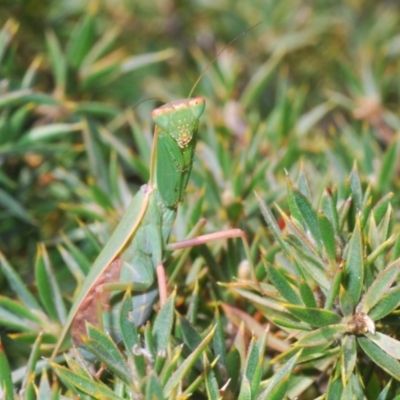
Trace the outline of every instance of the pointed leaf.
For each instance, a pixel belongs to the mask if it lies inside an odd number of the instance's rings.
[[[59,377],[63,381],[67,384],[77,388],[81,391],[88,394],[96,399],[112,400],[114,399],[118,400],[122,400],[123,398],[119,396],[113,391],[104,384],[102,382],[98,382],[86,376],[72,372],[68,368],[57,365],[53,363],[49,363]]]
[[[358,337],[357,340],[358,343],[367,356],[380,367],[385,371],[396,379],[400,381],[400,363],[390,356],[376,345],[367,337]]]
[[[333,227],[329,220],[321,210],[318,214],[318,221],[321,234],[321,239],[322,239],[327,256],[330,263],[334,265],[336,262],[336,243],[334,231]]]
[[[5,400],[14,400],[14,390],[13,383],[11,377],[11,370],[6,356],[4,350],[5,349],[0,341],[0,394],[2,398],[4,397]]]
[[[378,320],[386,316],[400,305],[400,286],[396,286],[396,287],[388,291],[370,311],[369,314],[370,318],[374,320]]]
[[[291,313],[302,321],[307,323],[311,325],[311,326],[322,327],[329,325],[339,324],[342,318],[337,314],[331,311],[326,310],[317,308],[311,308],[292,305],[286,305],[285,308]]]
[[[292,198],[294,205],[291,210],[291,212],[295,211],[294,215],[299,221],[305,225],[307,229],[311,234],[316,247],[319,252],[322,244],[321,239],[321,234],[319,226],[317,214],[309,201],[302,193],[293,187],[289,180],[288,189],[288,198]],[[301,214],[299,215],[296,216],[296,214]]]
[[[257,399],[260,400],[282,400],[286,392],[287,384],[293,370],[296,365],[298,359],[301,354],[301,350],[293,357],[281,368],[277,371],[269,381],[267,389],[261,393]]]
[[[357,217],[355,227],[350,242],[347,254],[345,267],[344,271],[343,282],[344,289],[348,294],[354,308],[360,299],[363,282],[364,268],[362,237],[359,217]]]
[[[86,348],[103,362],[107,367],[112,372],[126,383],[129,384],[132,378],[131,374],[126,364],[126,362],[123,356],[111,338],[99,329],[87,323],[87,330],[89,339],[85,343],[85,348]]]
[[[368,333],[366,335],[369,339],[383,350],[389,355],[392,357],[400,360],[400,343],[398,340],[391,338],[391,337],[379,332],[374,333],[376,334]]]
[[[343,384],[345,387],[354,371],[357,359],[356,339],[354,335],[347,335],[343,337],[341,345],[341,364],[342,378]]]
[[[203,355],[203,367],[205,378],[205,387],[206,385],[207,398],[211,400],[219,400],[220,398],[218,383],[213,370],[204,352]]]
[[[146,391],[146,395],[145,399],[148,400],[152,400],[161,399],[163,398],[162,389],[162,388],[155,374],[151,374],[148,379],[147,382]]]
[[[363,195],[362,190],[361,181],[356,163],[354,163],[353,168],[350,174],[349,179],[349,183],[352,195],[353,200],[357,211],[361,211],[362,210],[363,200]]]
[[[205,350],[212,339],[215,330],[215,326],[199,345],[196,350],[191,353],[180,366],[172,375],[164,387],[163,393],[165,397],[170,396],[172,392],[179,384],[182,378],[187,374],[190,369]]]
[[[337,324],[333,325],[329,325],[315,330],[302,336],[300,340],[297,341],[296,346],[306,346],[308,347],[319,346],[330,343],[342,336],[347,330],[347,324]]]
[[[29,309],[41,310],[41,308],[36,300],[20,277],[13,268],[7,261],[2,253],[0,251],[0,261],[2,273],[5,275],[11,288],[17,296],[25,305]]]
[[[340,229],[339,226],[339,217],[336,206],[337,202],[337,194],[330,189],[332,188],[327,188],[323,195],[322,200],[322,210],[331,223],[335,234],[338,237]]]
[[[268,226],[271,230],[274,237],[285,251],[287,255],[291,254],[290,248],[282,238],[282,233],[270,209],[257,193],[255,193],[255,195],[259,203],[260,208],[264,218]]]
[[[43,305],[47,312],[53,320],[58,320],[62,323],[66,322],[67,314],[60,289],[58,285],[51,267],[49,258],[45,247],[42,245],[38,248],[35,265],[35,273],[38,290]]]
[[[154,340],[154,347],[157,355],[161,351],[166,349],[169,343],[170,336],[174,320],[174,305],[176,293],[175,290],[172,295],[168,299],[159,312],[154,323],[152,333]]]
[[[375,306],[383,297],[388,291],[391,286],[396,279],[399,273],[400,267],[400,259],[398,259],[378,274],[375,280],[366,293],[361,302],[361,311],[368,315],[371,308]]]
[[[292,304],[302,305],[303,304],[301,300],[298,295],[289,282],[289,280],[283,272],[281,274],[280,269],[264,261],[266,270],[267,270],[268,276],[273,285],[275,286],[281,296],[287,301]]]

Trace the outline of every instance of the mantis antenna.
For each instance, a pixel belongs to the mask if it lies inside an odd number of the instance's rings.
[[[262,24],[262,20],[256,24],[245,30],[239,34],[234,38],[217,53],[214,57],[207,65],[201,73],[195,82],[190,92],[189,93],[188,98],[192,98],[191,97],[195,89],[203,77],[210,67],[217,59],[227,48],[229,46],[233,43],[238,39],[246,34],[253,29]]]

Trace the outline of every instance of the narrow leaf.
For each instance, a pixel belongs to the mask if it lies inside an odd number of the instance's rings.
[[[0,263],[2,268],[1,270],[5,277],[6,277],[11,288],[23,304],[29,309],[42,310],[37,301],[28,289],[25,283],[21,279],[20,277],[13,268],[7,261],[4,256],[0,250]]]
[[[173,374],[166,384],[163,391],[165,397],[170,396],[173,390],[178,386],[180,382],[201,355],[205,350],[212,339],[215,330],[215,326],[199,345],[196,350],[191,353],[180,366]]]
[[[393,357],[389,356],[386,352],[381,349],[368,338],[364,336],[362,337],[358,337],[357,340],[358,343],[367,356],[380,367],[396,379],[400,381],[400,364]]]
[[[154,347],[157,355],[161,351],[166,349],[168,345],[170,340],[170,336],[174,320],[174,305],[176,293],[175,290],[161,309],[157,316],[153,326],[152,333],[154,340]]]
[[[386,316],[400,305],[400,286],[396,286],[396,287],[388,291],[371,310],[369,313],[370,318],[374,320],[380,319]]]
[[[361,311],[368,315],[371,308],[375,306],[388,291],[391,286],[397,277],[400,267],[400,259],[398,259],[378,274],[375,280],[366,293],[361,302]]]
[[[321,327],[340,323],[341,317],[337,314],[331,311],[326,310],[317,308],[310,308],[292,305],[285,305],[285,308],[290,312],[296,317],[312,326]]]
[[[379,332],[374,333],[376,334],[368,333],[366,335],[367,337],[389,355],[394,358],[400,360],[400,343],[398,340],[394,339],[391,337]]]
[[[350,174],[349,179],[349,183],[352,195],[353,200],[357,211],[361,211],[362,210],[363,200],[361,181],[356,163],[354,163],[353,168]]]
[[[260,400],[282,400],[286,392],[287,384],[293,370],[301,354],[300,350],[296,355],[291,358],[282,368],[275,373],[268,383],[267,389],[261,393],[257,399]]]
[[[356,364],[357,356],[356,341],[354,335],[347,335],[342,338],[341,344],[341,367],[343,384],[345,387],[350,378],[353,373]]]
[[[344,289],[348,294],[352,302],[353,309],[360,299],[363,282],[364,269],[364,265],[362,241],[360,222],[359,218],[357,216],[355,227],[350,242],[345,265],[343,280],[343,285]]]
[[[289,281],[283,272],[280,272],[279,268],[273,266],[265,261],[265,267],[267,271],[269,279],[276,288],[281,296],[287,301],[292,304],[302,305],[303,304],[301,300],[298,295],[289,282]]]
[[[6,400],[14,400],[14,390],[13,383],[11,377],[11,371],[8,360],[5,354],[3,345],[0,340],[0,395]]]
[[[55,370],[56,373],[66,384],[71,385],[88,394],[96,399],[113,400],[111,399],[122,400],[123,398],[119,396],[113,391],[104,384],[100,382],[94,381],[93,379],[83,375],[72,372],[68,368],[57,365],[53,363],[50,363],[51,367]]]
[[[301,338],[296,344],[296,346],[305,346],[310,347],[319,346],[330,343],[342,336],[347,330],[347,324],[336,324],[332,325],[329,325],[315,330],[301,337]]]

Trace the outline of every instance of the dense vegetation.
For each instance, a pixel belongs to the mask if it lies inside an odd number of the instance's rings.
[[[396,1],[349,0],[327,1],[286,0],[206,1],[7,1],[0,3],[0,398],[125,398],[136,398],[207,399],[393,399],[400,395],[399,330],[400,294],[399,180],[400,7]],[[184,239],[203,216],[207,219],[204,233],[239,227],[247,233],[251,257],[239,239],[220,241],[169,255],[166,263],[171,295],[161,313],[156,304],[148,324],[137,331],[133,325],[121,322],[124,341],[118,348],[100,328],[89,332],[88,348],[97,349],[100,361],[85,360],[77,350],[57,356],[56,363],[47,363],[69,310],[88,270],[140,186],[148,180],[153,125],[150,111],[162,103],[187,97],[204,68],[208,68],[193,93],[206,97],[206,110],[201,119],[193,172],[170,238],[171,242]],[[259,21],[259,25],[230,42]],[[213,64],[208,63],[223,49]]]

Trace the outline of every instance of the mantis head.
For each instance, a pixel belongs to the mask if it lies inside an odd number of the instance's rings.
[[[162,130],[170,135],[182,149],[188,146],[192,139],[193,133],[196,129],[198,121],[205,108],[205,99],[202,97],[194,97],[196,98],[184,99],[175,101],[166,104],[152,111],[152,117],[156,125],[158,125]]]

